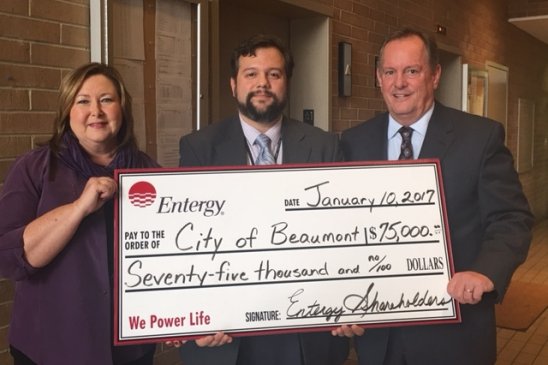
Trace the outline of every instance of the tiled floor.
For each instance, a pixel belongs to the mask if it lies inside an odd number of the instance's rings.
[[[545,311],[526,332],[497,328],[497,334],[498,358],[496,365],[548,365],[548,310]],[[512,280],[518,280],[524,282],[530,282],[548,284],[548,220],[536,225],[534,229],[533,240],[528,257],[525,263],[519,267]],[[344,365],[353,365],[357,364],[355,352],[351,352],[350,358]]]
[[[497,328],[498,359],[496,365],[507,365],[511,364],[528,365],[544,365],[548,364],[548,310],[545,311],[526,332]],[[530,249],[528,257],[525,263],[519,267],[512,280],[518,280],[524,282],[531,282],[541,284],[548,284],[548,220],[536,225],[532,245]]]

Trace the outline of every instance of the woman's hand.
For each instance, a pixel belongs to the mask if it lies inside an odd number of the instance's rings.
[[[115,180],[109,177],[91,177],[87,182],[79,198],[74,203],[75,207],[81,210],[84,215],[84,217],[96,211],[102,207],[104,203],[113,197],[117,189],[117,185]]]
[[[113,197],[117,189],[117,185],[114,179],[107,177],[92,177],[87,182],[81,194],[74,202],[60,206],[44,214],[28,224],[23,233],[24,251],[27,262],[32,266],[37,268],[46,266],[50,262],[62,251],[70,241],[84,218],[102,207],[104,203]]]

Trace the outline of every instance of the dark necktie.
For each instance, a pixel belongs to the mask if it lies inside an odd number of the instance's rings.
[[[255,162],[256,165],[263,165],[274,164],[275,160],[270,148],[270,143],[271,141],[269,137],[261,133],[256,139],[254,143],[255,144],[259,145],[260,149],[259,153]]]
[[[409,160],[413,159],[413,147],[411,141],[413,130],[413,129],[409,127],[404,126],[400,128],[398,132],[401,134],[402,138],[401,150],[399,158],[399,160]]]

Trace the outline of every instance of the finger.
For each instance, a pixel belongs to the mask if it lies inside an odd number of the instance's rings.
[[[116,190],[116,185],[113,180],[108,179],[110,180],[103,180],[99,181],[98,187],[97,190],[101,199],[107,199],[113,196]]]
[[[471,289],[470,288],[464,289],[462,294],[463,300],[460,302],[467,304],[476,304],[481,301],[482,295],[482,291],[475,287]]]
[[[208,347],[211,343],[213,340],[213,336],[206,336],[195,340],[196,344],[200,347]]]
[[[167,346],[172,346],[177,348],[181,346],[182,345],[188,341],[184,340],[180,340],[182,341],[176,340],[172,340],[174,341],[166,341],[165,344]]]
[[[219,332],[214,335],[206,336],[202,338],[196,340],[196,344],[201,347],[214,347],[222,345],[227,343],[231,343],[233,338],[227,335],[222,332]]]
[[[346,325],[343,325],[337,328],[337,332],[339,337],[352,337],[353,335],[353,334],[350,328]]]
[[[463,292],[463,288],[462,284],[458,284],[455,280],[451,280],[448,284],[447,287],[447,291],[452,297],[456,298],[461,296]]]
[[[215,347],[223,345],[227,342],[226,341],[224,337],[220,337],[222,338],[216,338],[207,346],[210,347]]]
[[[345,325],[344,327],[343,325],[343,331],[345,336],[348,337],[354,337],[355,333],[354,330],[354,326],[349,326]]]
[[[354,335],[358,336],[362,336],[364,334],[365,330],[363,327],[356,325],[352,325],[352,327],[351,328],[354,334]]]
[[[232,337],[228,335],[224,334],[222,334],[219,338],[217,342],[217,346],[225,345],[225,344],[233,342],[232,341]]]
[[[332,335],[335,336],[344,337],[348,337],[350,338],[356,336],[362,336],[365,330],[361,327],[357,325],[343,325],[341,326],[336,328],[331,331]]]
[[[465,288],[463,291],[463,302],[468,304],[472,302],[473,300],[473,289],[471,289]]]
[[[472,296],[473,302],[474,304],[480,302],[482,298],[483,292],[481,289],[475,289]]]

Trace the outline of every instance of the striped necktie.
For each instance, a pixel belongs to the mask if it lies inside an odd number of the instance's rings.
[[[256,165],[264,165],[275,164],[275,160],[272,154],[270,146],[271,141],[269,137],[264,134],[260,134],[256,139],[254,143],[255,144],[259,145],[260,149],[259,153],[255,162]]]

